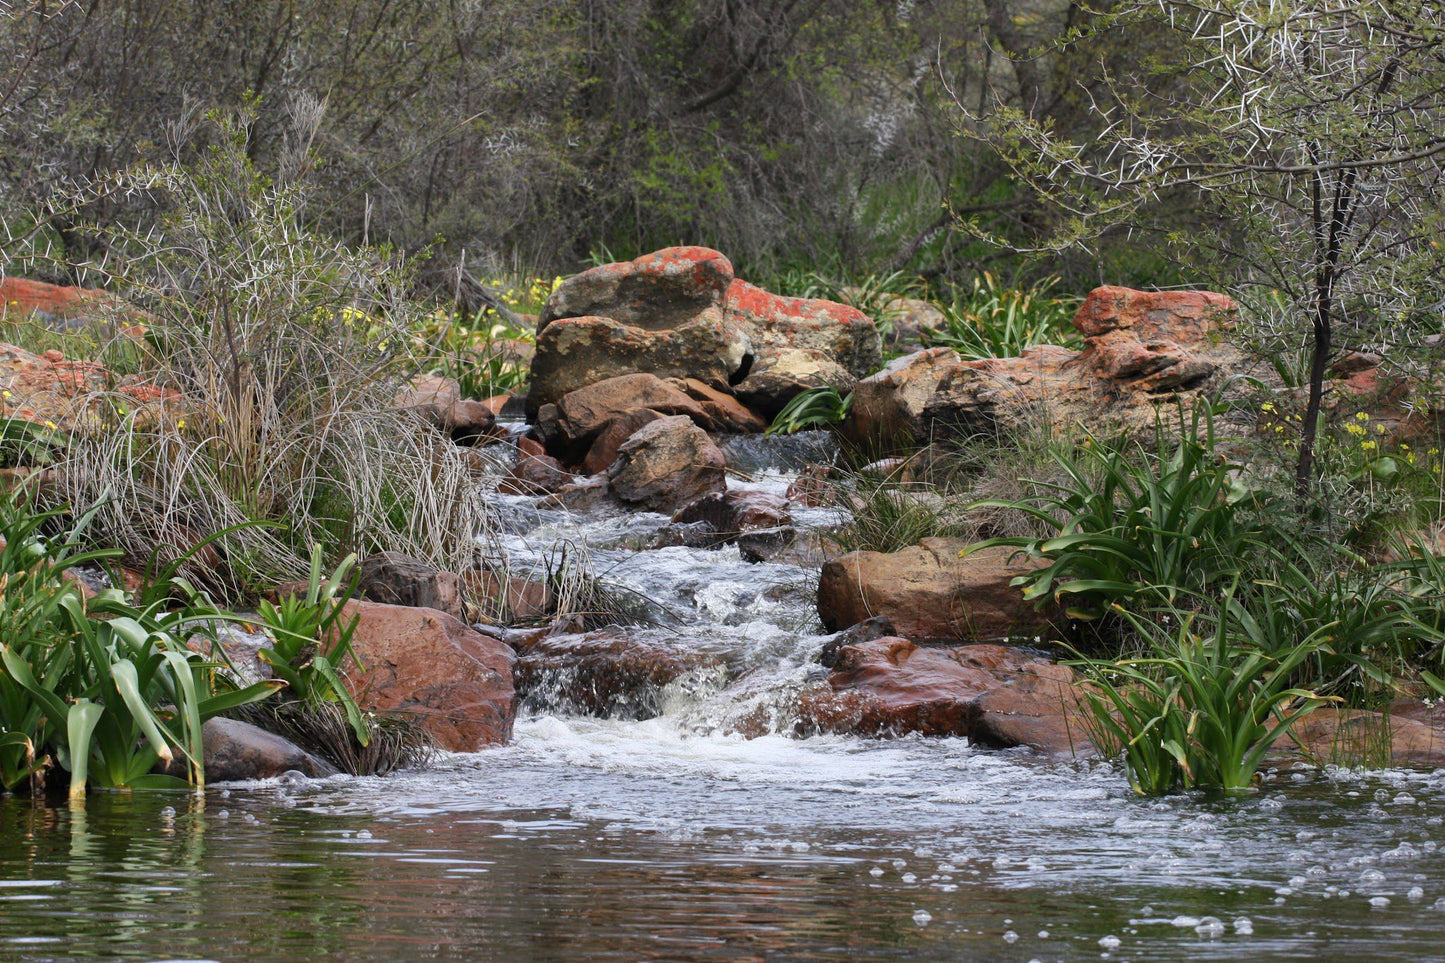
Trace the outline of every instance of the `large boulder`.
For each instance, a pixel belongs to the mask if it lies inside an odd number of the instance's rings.
[[[813,350],[833,360],[855,376],[862,377],[881,365],[881,340],[873,321],[859,309],[833,301],[790,297],[774,294],[742,280],[734,280],[726,294],[726,313],[748,333],[756,355],[755,364],[760,364],[773,352],[789,349]]]
[[[982,549],[960,558],[959,552],[970,543],[956,538],[927,538],[918,545],[891,553],[857,551],[825,563],[818,588],[818,611],[825,627],[834,632],[878,615],[886,616],[899,634],[913,639],[986,640],[1009,637],[1033,638],[1050,634],[1052,613],[1023,600],[1021,591],[1009,582],[1045,563],[1016,557],[1011,549],[1000,547]]]
[[[762,353],[749,370],[747,375],[732,388],[737,397],[751,408],[769,419],[775,417],[794,397],[808,390],[831,387],[845,394],[854,387],[856,379],[848,369],[819,350],[799,348],[782,348]]]
[[[716,656],[685,648],[634,629],[613,627],[587,633],[553,635],[519,642],[515,669],[518,692],[530,705],[551,710],[568,710],[592,714],[647,718],[659,713],[662,689],[689,674],[713,675],[723,670]]]
[[[345,667],[346,678],[362,709],[411,715],[442,749],[459,752],[474,751],[486,745],[504,743],[510,738],[517,709],[512,679],[513,651],[506,644],[476,632],[456,618],[438,610],[359,601],[348,602],[346,618],[357,617],[357,626],[352,641],[357,663]]]
[[[134,408],[136,417],[159,418],[165,406],[178,406],[182,398],[179,392],[149,384],[137,375],[118,377],[99,362],[66,359],[60,350],[52,349],[37,355],[15,345],[0,342],[0,417],[23,419],[59,432],[90,432],[112,430],[118,410]]]
[[[800,694],[798,725],[803,732],[835,732],[867,736],[918,734],[929,736],[975,736],[981,712],[976,705],[992,693],[1023,681],[1050,683],[1053,691],[1072,692],[1073,671],[1027,652],[1003,646],[986,644],[940,648],[922,647],[905,638],[891,636],[842,646],[834,655],[833,670],[824,684],[811,687]],[[1004,739],[996,738],[997,724],[990,730],[991,744],[1025,745],[1035,736],[1039,747],[1052,751],[1070,745],[1042,735],[1043,721],[1035,718],[1035,731]],[[1074,740],[1081,749],[1088,741],[1079,718],[1067,715],[1064,701],[1053,714],[1059,728],[1078,728]],[[1041,716],[1051,708],[1041,700],[1029,704],[1030,711]]]
[[[726,395],[731,384],[745,383],[750,406],[769,416],[801,390],[825,384],[843,388],[881,363],[881,341],[872,320],[855,308],[824,300],[781,297],[734,278],[730,263],[718,252],[698,247],[668,248],[629,262],[606,265],[581,273],[557,288],[539,318],[537,347],[527,405],[529,419],[569,392],[604,378],[637,372],[697,381]],[[747,430],[757,430],[756,421],[742,420]]]
[[[716,307],[710,307],[676,327],[658,329],[644,328],[603,316],[586,316],[556,320],[539,333],[526,406],[529,419],[535,420],[542,405],[558,402],[565,394],[609,378],[640,372],[666,377],[695,378],[724,389],[752,352],[747,336]]]
[[[592,315],[605,316],[645,330],[661,330],[681,326],[709,307],[720,306],[733,279],[733,267],[725,256],[709,248],[689,246],[664,249],[630,261],[597,266],[566,280],[551,294],[538,319],[539,335],[555,320]]]
[[[488,402],[463,398],[460,385],[456,380],[442,375],[427,374],[418,376],[392,401],[396,408],[415,412],[425,418],[439,430],[462,442],[473,442],[496,433],[496,412]]]
[[[149,317],[130,304],[104,290],[58,285],[17,277],[2,277],[0,281],[0,320],[10,321],[29,320],[54,329],[72,329],[104,324],[127,336],[139,338]]]
[[[358,593],[367,599],[387,604],[437,609],[462,618],[462,580],[457,574],[438,570],[424,561],[396,552],[381,552],[363,559],[359,566]]]
[[[880,615],[888,618],[899,634],[914,639],[991,639],[1050,635],[1053,612],[1036,609],[1010,581],[1046,562],[1014,557],[1013,548],[984,548],[959,558],[958,552],[971,543],[960,538],[926,538],[917,545],[894,552],[858,551],[827,562],[818,581],[818,613],[829,633]]]
[[[849,415],[843,426],[847,438],[857,446],[866,450],[885,440],[890,448],[926,442],[923,412],[945,376],[961,362],[958,354],[950,348],[931,348],[892,360],[880,371],[857,382],[853,389]]]
[[[725,491],[724,455],[704,431],[685,416],[669,416],[651,422],[641,428],[619,447],[617,459],[607,472],[612,494],[627,505],[645,510],[670,513],[708,493]]]
[[[856,443],[874,447],[893,447],[902,432],[915,441],[966,437],[1021,428],[1038,421],[1064,429],[1080,421],[1102,432],[1152,430],[1160,404],[1191,400],[1224,384],[1230,375],[1248,370],[1261,373],[1227,337],[1238,316],[1234,302],[1224,294],[1196,291],[1147,292],[1108,286],[1093,290],[1078,311],[1073,324],[1085,336],[1082,351],[1047,344],[1028,348],[1016,357],[963,361],[942,350],[925,351],[900,360],[878,375],[859,383],[844,431]]]

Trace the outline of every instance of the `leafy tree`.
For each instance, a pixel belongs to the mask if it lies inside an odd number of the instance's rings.
[[[1422,318],[1437,329],[1445,291],[1445,252],[1439,244],[1445,216],[1445,66],[1445,9],[1431,0],[1133,0],[1098,10],[1054,49],[1056,55],[1111,37],[1141,52],[1133,64],[1105,72],[1090,93],[1105,129],[1090,141],[1066,136],[1029,104],[963,111],[1024,181],[1061,214],[1046,248],[1058,250],[1148,230],[1203,277],[1234,289],[1248,309],[1278,319],[1277,335],[1308,344],[1308,398],[1295,472],[1300,494],[1310,491],[1325,376],[1332,358],[1343,349],[1394,342],[1397,349],[1408,347]],[[1216,231],[1181,231],[1158,215],[1196,204],[1214,218]]]

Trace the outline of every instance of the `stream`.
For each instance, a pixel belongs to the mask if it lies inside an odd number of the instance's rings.
[[[499,497],[503,547],[517,566],[543,565],[560,540],[583,546],[597,575],[645,600],[657,637],[719,656],[728,670],[683,678],[659,695],[657,716],[643,720],[582,717],[535,705],[523,709],[510,746],[441,758],[433,769],[375,778],[293,779],[210,787],[206,795],[93,793],[82,808],[56,808],[9,796],[0,800],[0,959],[573,959],[638,960],[745,959],[1440,959],[1445,914],[1445,772],[1268,772],[1258,791],[1231,799],[1194,794],[1138,799],[1117,767],[1097,761],[1048,761],[1025,750],[977,750],[961,739],[793,737],[786,722],[787,695],[822,672],[814,659],[826,639],[814,609],[817,566],[806,559],[748,564],[736,549],[649,548],[665,516],[606,512],[582,518],[537,509],[536,498]],[[782,493],[801,467],[828,457],[818,436],[733,441],[728,462],[747,476],[729,483]],[[793,509],[803,539],[838,522],[830,509]],[[734,731],[739,720],[769,719],[772,732],[750,740]]]

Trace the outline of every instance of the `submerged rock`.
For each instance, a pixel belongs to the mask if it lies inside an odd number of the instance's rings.
[[[818,590],[818,611],[825,627],[833,632],[878,615],[886,616],[903,636],[915,639],[950,640],[985,640],[1012,637],[1032,638],[1049,635],[1053,614],[1023,600],[1021,590],[1011,585],[1011,580],[1046,563],[1016,557],[1010,548],[987,548],[960,558],[958,553],[970,544],[966,539],[928,537],[918,545],[892,553],[857,551],[824,564]]]
[[[512,681],[513,650],[505,644],[476,632],[456,618],[438,610],[390,605],[366,601],[347,602],[347,617],[359,617],[352,643],[357,663],[346,667],[345,674],[361,708],[412,717],[443,750],[463,752],[509,740],[516,712],[516,696]]]
[[[894,736],[912,733],[930,736],[967,736],[988,745],[1004,747],[1026,745],[1049,752],[1085,751],[1089,741],[1072,691],[1073,671],[1020,649],[988,644],[924,648],[905,638],[887,636],[840,646],[832,656],[833,669],[826,681],[804,690],[798,704],[798,728],[804,732],[832,732],[866,736]]]
[[[796,534],[785,498],[765,492],[730,490],[711,493],[686,505],[672,517],[672,527],[685,527],[688,536],[676,542],[701,548],[736,543],[744,560],[761,561],[771,558],[792,542]]]
[[[516,675],[518,693],[531,704],[550,709],[562,709],[590,714],[646,718],[658,714],[661,690],[689,673],[711,673],[722,670],[717,657],[648,637],[636,631],[623,628],[609,628],[583,634],[553,635],[519,642]]]
[[[204,723],[202,730],[205,775],[208,782],[236,781],[275,778],[293,770],[311,778],[322,778],[338,774],[338,770],[326,761],[308,752],[286,739],[243,721],[216,716]]]

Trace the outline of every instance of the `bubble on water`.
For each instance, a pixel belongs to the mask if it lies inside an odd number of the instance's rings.
[[[1368,869],[1360,874],[1359,879],[1361,883],[1372,883],[1385,881],[1386,877],[1384,873],[1375,869]]]
[[[1438,912],[1445,912],[1445,897],[1442,897],[1432,904],[1432,909]]]
[[[932,919],[932,915],[927,911],[923,909],[919,909],[912,914],[913,921],[920,927],[926,926]]]
[[[1106,935],[1098,940],[1098,945],[1106,951],[1111,951],[1118,948],[1122,945],[1122,941],[1117,937],[1113,935]]]
[[[1387,851],[1381,854],[1381,859],[1388,860],[1407,860],[1419,857],[1419,850],[1412,844],[1408,842],[1401,842],[1396,848]]]
[[[1154,911],[1152,906],[1146,906],[1141,909],[1141,914],[1146,917],[1152,916]]]
[[[1261,801],[1259,805],[1260,809],[1268,811],[1276,811],[1282,808],[1284,804],[1282,800],[1276,797],[1270,797]]]
[[[1277,905],[1282,905],[1286,903],[1286,898],[1282,896],[1279,896],[1274,899],[1274,903]]]
[[[1376,896],[1369,899],[1369,904],[1375,908],[1383,908],[1389,906],[1391,901],[1388,897],[1380,896]]]
[[[1289,887],[1294,888],[1303,887],[1307,881],[1305,877],[1297,875],[1290,878],[1288,882]]]
[[[246,813],[243,817],[243,821],[249,824],[254,824],[258,823],[257,817],[251,813]]]
[[[1039,939],[1045,939],[1049,938],[1050,932],[1046,930],[1040,930],[1037,935]]]
[[[1323,877],[1327,875],[1328,871],[1325,866],[1317,864],[1306,869],[1306,876],[1317,878]]]
[[[1171,920],[1171,925],[1181,928],[1192,928],[1197,926],[1202,922],[1198,917],[1186,916],[1180,915]]]
[[[1012,930],[1008,930],[1003,934],[1002,939],[1007,943],[1011,944],[1016,942],[1019,938],[1018,934]]]
[[[1285,896],[1292,895],[1294,891],[1292,887],[1288,886],[1275,888],[1275,893],[1280,896]]]
[[[1394,797],[1390,802],[1394,805],[1415,805],[1417,801],[1415,797],[1405,792],[1401,792]]]
[[[1241,917],[1233,920],[1233,926],[1237,934],[1246,936],[1253,934],[1254,930],[1252,921],[1246,917]]]
[[[1205,916],[1195,928],[1196,933],[1206,938],[1217,938],[1225,934],[1226,928],[1224,923],[1217,918],[1210,916]]]
[[[159,815],[162,820],[170,820],[174,819],[176,812],[174,808],[170,806],[166,806],[160,810]]]
[[[901,878],[902,882],[911,884],[917,881],[916,875],[910,872],[902,875]]]
[[[1423,888],[1418,886],[1414,886],[1407,891],[1407,898],[1412,901],[1417,902],[1424,899],[1425,894]]]
[[[891,865],[896,869],[904,869],[907,865],[907,861],[900,859],[894,859]]]
[[[361,839],[369,839],[373,837],[370,831],[363,829],[356,832],[355,837]]]
[[[874,866],[869,871],[869,875],[876,878],[883,876],[885,871],[880,866]]]
[[[1390,798],[1390,793],[1387,789],[1381,788],[1382,789],[1377,789],[1373,795],[1377,801],[1383,801]]]
[[[230,816],[230,810],[222,808],[215,814],[217,818],[222,819],[228,819]]]
[[[1307,842],[1315,839],[1318,834],[1312,831],[1306,830],[1301,830],[1296,833],[1296,840],[1302,842]]]

